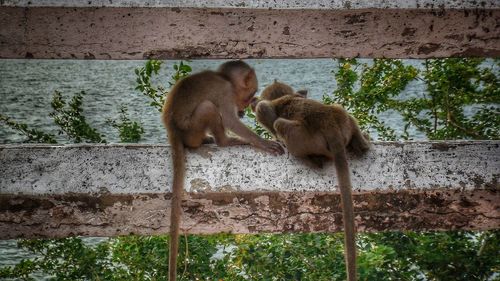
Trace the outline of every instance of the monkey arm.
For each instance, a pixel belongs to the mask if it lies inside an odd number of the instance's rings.
[[[249,142],[254,146],[276,155],[279,154],[283,154],[284,150],[279,143],[263,139],[256,134],[240,121],[235,111],[231,112],[228,110],[221,109],[222,120],[224,127],[228,129],[245,140]]]
[[[277,119],[278,117],[274,109],[274,107],[270,101],[262,101],[257,104],[255,111],[256,113],[256,118],[258,122],[262,125],[275,136],[276,136],[276,132],[274,128],[274,123]]]
[[[234,113],[225,112],[227,113],[222,112],[222,121],[225,128],[231,131],[242,138],[248,141],[252,144],[256,144],[260,141],[261,141],[260,137],[257,135],[242,123]]]

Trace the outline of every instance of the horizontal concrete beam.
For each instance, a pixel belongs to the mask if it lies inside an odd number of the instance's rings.
[[[106,236],[130,234],[155,234],[168,232],[172,167],[169,159],[171,151],[166,145],[78,145],[60,146],[38,145],[0,146],[0,239],[25,237]],[[350,159],[354,190],[356,222],[359,231],[450,229],[472,229],[479,230],[500,228],[500,188],[498,182],[500,174],[500,141],[463,142],[391,142],[374,144],[371,151],[361,159]],[[247,147],[220,148],[213,146],[206,146],[188,153],[187,161],[186,196],[183,202],[183,219],[182,230],[187,233],[217,233],[221,232],[244,233],[273,232],[334,232],[342,229],[340,199],[336,186],[336,178],[332,165],[320,170],[310,169],[289,155],[274,157]]]
[[[87,193],[138,193],[161,193],[170,192],[170,182],[172,174],[171,153],[168,145],[68,145],[64,146],[42,145],[0,145],[0,193],[16,193],[37,195],[46,194]],[[353,189],[359,191],[421,189],[463,189],[468,190],[497,188],[500,175],[500,141],[459,141],[455,142],[377,142],[367,155],[360,159],[351,159]],[[189,153],[187,163],[186,191],[191,192],[234,192],[275,191],[279,192],[298,191],[336,191],[336,176],[332,165],[322,170],[308,168],[292,156],[287,154],[277,157],[246,147],[220,148],[216,146],[204,146]]]
[[[0,58],[130,59],[159,58],[283,58],[328,57],[417,58],[478,56],[483,57],[500,57],[500,30],[496,27],[500,17],[500,9],[385,9],[295,10],[210,8],[79,7],[18,7],[0,6]]]
[[[75,194],[34,196],[30,195],[10,195],[0,194],[0,239],[82,236],[104,236],[108,237],[132,234],[150,235],[169,233],[171,194],[102,194]],[[182,203],[183,209],[181,232],[193,234],[240,233],[337,232],[342,230],[342,211],[340,205],[340,194],[332,192],[221,192],[219,193],[187,193]],[[435,190],[423,191],[419,190],[381,191],[375,193],[357,192],[353,194],[355,218],[358,231],[419,230],[484,230],[500,228],[500,193],[498,189],[469,191],[451,190],[445,191]]]
[[[293,1],[287,0],[252,0],[248,1],[234,0],[131,0],[41,0],[0,0],[0,5],[24,7],[186,7],[209,8],[251,8],[274,9],[340,9],[395,8],[410,8],[431,9],[435,8],[458,9],[491,8],[499,8],[499,3],[494,0],[404,0],[395,1],[361,0],[352,1],[340,0],[297,0]]]

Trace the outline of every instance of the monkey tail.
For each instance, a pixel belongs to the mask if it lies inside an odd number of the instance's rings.
[[[334,154],[334,160],[341,196],[341,201],[343,212],[344,237],[345,251],[345,258],[347,273],[347,281],[356,281],[356,254],[355,235],[356,233],[354,221],[354,214],[352,196],[352,187],[346,153],[344,149]]]
[[[170,232],[169,255],[169,265],[168,269],[169,273],[169,281],[175,281],[177,273],[177,258],[179,243],[178,239],[179,235],[181,211],[181,202],[184,188],[185,168],[185,150],[184,145],[179,136],[178,130],[173,122],[170,122],[168,129],[169,134],[168,138],[172,148],[173,172],[174,170],[173,178],[173,182],[171,204]]]

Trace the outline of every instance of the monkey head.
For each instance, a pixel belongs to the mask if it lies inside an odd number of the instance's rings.
[[[238,110],[240,111],[244,111],[244,109],[250,105],[258,89],[258,83],[256,75],[254,70],[252,68],[246,75],[243,82],[239,88],[237,90],[238,100],[239,98],[238,105]]]
[[[236,97],[236,104],[239,112],[243,112],[245,108],[249,106],[258,88],[258,83],[256,75],[254,69],[244,62],[240,60],[236,60],[232,61],[229,61],[223,64],[219,67],[218,72],[228,79],[232,83]]]
[[[271,101],[280,98],[284,96],[289,95],[295,96],[303,98],[307,98],[308,91],[304,89],[300,90],[296,92],[288,85],[284,83],[279,82],[275,79],[274,83],[266,87],[261,94],[260,97],[253,97],[250,103],[251,108],[254,113],[257,105],[259,101],[266,100]]]
[[[261,94],[260,97],[261,100],[267,100],[271,101],[279,98],[286,95],[292,95],[295,93],[293,89],[288,85],[284,83],[279,82],[275,80],[274,83],[266,87]]]

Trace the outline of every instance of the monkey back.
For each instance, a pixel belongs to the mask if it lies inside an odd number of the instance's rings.
[[[163,110],[163,121],[167,127],[172,121],[180,130],[188,130],[191,125],[191,117],[197,106],[204,101],[211,101],[216,107],[220,108],[220,102],[226,101],[234,99],[231,82],[226,79],[216,72],[212,71],[205,71],[191,75],[180,80],[176,83],[168,95]]]

